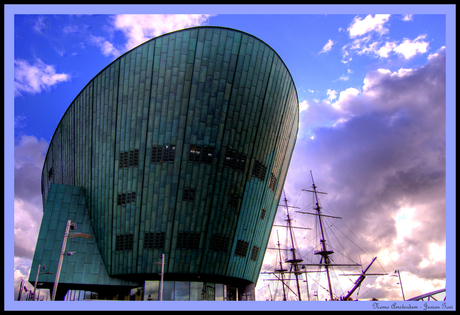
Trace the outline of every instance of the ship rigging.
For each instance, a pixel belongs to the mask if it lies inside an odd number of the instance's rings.
[[[371,266],[378,257],[373,257],[369,265],[359,273],[349,274],[341,274],[343,275],[359,277],[353,283],[351,288],[346,293],[338,294],[337,293],[332,282],[334,269],[343,267],[358,268],[363,266],[359,263],[335,263],[332,259],[334,251],[330,244],[328,243],[324,219],[336,219],[341,220],[341,217],[330,215],[323,213],[318,195],[326,195],[326,193],[318,190],[315,184],[311,170],[312,189],[303,189],[301,190],[313,194],[313,212],[303,211],[298,207],[288,205],[288,201],[284,193],[283,204],[278,206],[285,209],[286,214],[285,225],[274,224],[273,227],[282,227],[286,229],[286,246],[283,248],[279,240],[279,234],[277,229],[276,234],[277,238],[276,247],[269,247],[266,249],[277,251],[277,262],[274,270],[262,272],[262,274],[270,274],[276,278],[267,280],[276,280],[282,286],[282,300],[289,300],[289,296],[295,300],[302,301],[302,294],[306,296],[306,300],[311,301],[312,297],[310,293],[309,283],[312,279],[317,290],[314,291],[313,298],[320,299],[318,291],[321,289],[325,291],[327,295],[326,300],[350,300],[352,295],[358,290],[367,276],[373,276],[386,275],[386,273],[372,274],[368,273]],[[290,209],[300,209],[294,212],[304,215],[311,215],[315,217],[316,224],[319,240],[313,250],[313,256],[319,257],[319,262],[304,263],[304,256],[302,256],[297,245],[295,230],[312,230],[311,228],[298,226],[293,225]],[[320,275],[325,273],[326,277],[326,285],[322,285],[319,280],[311,277],[310,274]],[[302,289],[301,282],[306,282],[306,288]],[[314,271],[313,267],[319,268]],[[271,290],[269,286],[270,296]],[[294,282],[293,286],[290,284]]]

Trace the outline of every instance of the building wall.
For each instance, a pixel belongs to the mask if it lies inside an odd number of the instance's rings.
[[[44,164],[42,178],[43,203],[46,203],[50,183],[79,186],[85,189],[89,214],[100,253],[110,276],[142,275],[147,278],[156,278],[161,266],[155,265],[164,252],[166,258],[165,273],[172,275],[207,275],[239,278],[256,283],[297,135],[299,114],[297,93],[290,73],[276,52],[259,39],[240,31],[216,27],[198,27],[170,33],[153,39],[122,55],[93,78],[74,100],[64,115],[52,139]]]

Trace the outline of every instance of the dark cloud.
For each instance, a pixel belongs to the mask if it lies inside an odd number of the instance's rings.
[[[443,245],[445,241],[446,196],[445,129],[446,92],[445,87],[445,50],[441,49],[438,53],[431,56],[425,65],[417,69],[408,69],[395,72],[380,70],[368,74],[361,92],[337,101],[334,105],[336,109],[326,102],[309,103],[308,109],[300,113],[301,128],[287,179],[285,188],[292,201],[300,190],[311,187],[309,170],[313,170],[316,185],[328,193],[328,204],[339,216],[343,217],[351,231],[364,241],[365,247],[374,254],[386,249],[397,254],[387,269],[403,269],[425,279],[445,279],[445,262],[441,259],[439,264],[420,267],[423,259],[430,256],[430,243]],[[412,231],[397,246],[393,245],[398,236],[396,217],[401,208],[414,208]],[[317,120],[330,122],[325,126],[320,126]],[[314,139],[306,139],[307,134],[314,134]]]
[[[22,136],[15,145],[14,160],[14,190],[15,194],[14,199],[15,212],[14,219],[14,256],[32,260],[35,245],[42,216],[41,179],[41,172],[45,155],[48,145],[44,140],[39,140],[33,136]]]

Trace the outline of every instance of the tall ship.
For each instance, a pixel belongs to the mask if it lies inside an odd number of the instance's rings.
[[[310,171],[312,185],[310,189],[303,189],[294,204],[288,201],[285,194],[283,199],[279,206],[282,211],[278,211],[273,228],[267,254],[272,256],[274,262],[270,267],[266,267],[260,274],[268,289],[269,300],[296,301],[344,301],[357,300],[365,297],[366,291],[362,292],[363,284],[368,277],[388,275],[384,273],[370,273],[371,266],[376,262],[377,258],[368,253],[363,244],[358,245],[359,241],[351,239],[354,235],[352,231],[347,234],[337,232],[340,224],[336,224],[343,219],[333,213],[324,211],[321,203],[326,193],[318,189],[313,178],[313,172]],[[353,260],[340,243],[345,239],[357,246],[364,254],[364,265],[360,254],[357,262]],[[303,201],[306,194],[310,195],[310,201],[304,206],[297,206]]]

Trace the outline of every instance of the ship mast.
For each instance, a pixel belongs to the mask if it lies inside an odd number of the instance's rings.
[[[318,217],[321,236],[320,240],[322,249],[320,251],[316,251],[314,255],[320,255],[322,256],[321,260],[324,260],[324,264],[327,276],[329,291],[331,302],[333,299],[333,294],[330,275],[330,269],[329,271],[330,264],[330,260],[329,255],[333,254],[333,250],[327,250],[326,245],[326,241],[323,228],[321,214],[321,208],[319,204],[318,198],[318,194],[315,183],[313,177],[312,170],[311,173],[313,191],[315,199],[315,203],[316,205],[315,209],[317,212]]]
[[[286,206],[285,204],[287,215],[288,228],[290,236],[291,244],[292,259],[287,259],[289,260],[285,261],[291,264],[291,273],[293,268],[295,277],[299,301],[301,301],[301,294],[299,280],[299,275],[300,273],[298,269],[299,268],[298,264],[304,260],[301,259],[296,257],[296,250],[294,242],[294,238],[293,234],[291,221],[289,213],[289,208],[287,204],[287,202],[286,195],[284,199]]]
[[[280,273],[281,281],[282,281],[283,297],[283,301],[285,301],[287,300],[286,296],[285,285],[284,274],[287,270],[283,268],[281,254],[281,250],[279,240],[278,232],[277,230],[278,242],[277,244],[278,246],[279,259],[280,269],[275,270],[275,271]]]
[[[328,284],[328,288],[322,287],[329,292],[330,301],[334,300],[334,295],[331,280],[331,276],[332,268],[337,267],[357,267],[362,265],[357,263],[351,264],[341,264],[332,263],[330,257],[335,252],[331,249],[328,249],[322,217],[326,217],[336,219],[343,219],[340,217],[322,214],[321,210],[322,208],[319,203],[318,194],[327,194],[318,190],[315,184],[312,172],[310,170],[313,190],[303,189],[301,191],[306,191],[314,194],[314,212],[295,211],[295,212],[318,216],[320,244],[320,249],[313,253],[321,256],[319,264],[303,264],[301,257],[297,257],[293,229],[304,229],[311,230],[310,228],[296,227],[292,226],[289,208],[299,208],[287,205],[286,194],[284,198],[285,205],[278,205],[281,207],[286,207],[287,225],[272,225],[276,226],[286,227],[290,237],[287,241],[291,243],[291,248],[283,249],[292,252],[292,256],[285,259],[285,263],[290,263],[291,267],[290,272],[283,268],[280,245],[278,236],[278,248],[266,248],[269,249],[277,249],[280,257],[279,265],[279,269],[275,269],[275,272],[262,272],[273,274],[278,273],[282,274],[280,278],[276,277],[283,283],[283,296],[286,301],[286,294],[285,285],[292,293],[296,294],[285,282],[284,275],[294,273],[295,279],[288,280],[296,280],[298,301],[302,301],[299,280],[299,275],[305,272],[306,278],[308,272],[319,272],[317,271],[299,271],[300,267],[305,268],[308,266],[322,266],[325,270]],[[358,288],[367,276],[372,275],[386,275],[384,274],[366,274],[372,264],[376,260],[376,256],[366,269],[360,274],[349,274],[360,276],[355,282],[353,287],[345,296],[338,299],[343,300],[347,300]],[[310,300],[308,290],[308,279],[306,279],[308,300]]]
[[[289,212],[289,208],[297,208],[299,207],[288,206],[286,196],[284,198],[285,205],[278,205],[281,207],[285,207],[287,215],[287,225],[278,225],[274,224],[273,226],[283,227],[287,228],[289,235],[289,240],[291,244],[291,248],[285,250],[292,252],[292,257],[285,258],[285,262],[290,264],[290,270],[288,271],[283,268],[280,245],[278,236],[278,248],[266,248],[269,249],[277,249],[279,253],[279,263],[280,269],[275,269],[275,272],[262,272],[264,273],[273,274],[280,273],[280,278],[276,277],[283,283],[283,300],[287,300],[287,293],[284,287],[286,287],[295,295],[297,295],[299,301],[303,300],[302,299],[301,294],[299,276],[303,273],[300,270],[299,262],[300,264],[303,260],[299,257],[297,257],[293,229],[300,229],[311,230],[310,228],[296,227],[292,225],[290,216]],[[285,281],[284,274],[293,274],[295,275],[295,279],[288,279],[291,280],[296,280],[297,294],[287,285]]]

